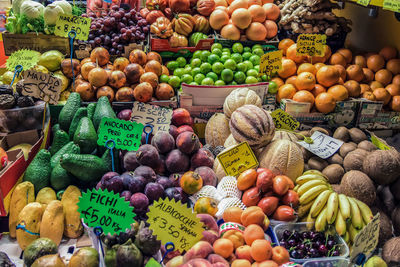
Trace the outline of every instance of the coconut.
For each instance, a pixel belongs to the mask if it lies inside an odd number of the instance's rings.
[[[391,217],[394,229],[395,234],[398,235],[400,234],[400,206],[397,206],[393,211],[391,215]]]
[[[333,184],[340,183],[341,179],[345,172],[342,166],[338,164],[332,164],[323,169],[322,173],[327,176],[330,183]]]
[[[367,140],[365,140],[363,141],[358,144],[358,148],[363,149],[367,151],[372,151],[377,150],[377,147],[371,142]]]
[[[341,185],[339,184],[331,184],[333,190],[338,194],[342,194],[342,192]]]
[[[351,170],[344,175],[341,181],[341,188],[344,194],[351,197],[354,197],[370,206],[374,203],[376,196],[375,186],[370,178],[364,173],[360,171],[355,170]]]
[[[333,164],[337,164],[342,165],[343,163],[343,158],[337,153],[334,154],[334,155],[327,159],[328,163]]]
[[[396,182],[393,183],[390,187],[390,189],[392,193],[396,200],[400,200],[400,179],[397,179]]]
[[[354,151],[357,147],[357,145],[355,143],[351,142],[347,143],[345,143],[340,147],[339,152],[340,156],[343,158],[349,153],[352,151]]]
[[[350,137],[352,141],[358,144],[360,142],[368,139],[365,133],[361,130],[357,128],[353,128],[349,130]]]
[[[400,248],[400,237],[396,237],[392,238],[386,242],[383,248],[382,254],[383,258],[388,265],[391,266],[399,266],[400,262],[400,252],[399,254]]]
[[[383,185],[391,184],[392,182],[396,181],[400,174],[400,155],[394,148],[390,150],[377,150],[370,153],[363,163],[363,171],[373,180],[377,183]]]
[[[386,241],[393,237],[393,229],[392,222],[388,216],[381,210],[375,207],[370,208],[375,216],[378,213],[380,213],[380,221],[379,240],[378,247],[382,247]]]
[[[324,160],[316,156],[312,157],[308,160],[308,167],[311,169],[317,170],[321,171],[328,166],[328,163]]]
[[[363,162],[366,157],[367,157],[369,152],[365,150],[361,149],[357,149],[347,154],[343,162],[343,166],[346,171],[347,172],[351,170],[357,170],[362,171],[363,169]]]
[[[343,141],[344,142],[348,142],[350,140],[350,136],[349,131],[346,127],[341,126],[336,129],[332,137]]]

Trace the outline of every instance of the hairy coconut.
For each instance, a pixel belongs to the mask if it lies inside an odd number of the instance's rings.
[[[383,248],[382,254],[383,258],[388,265],[391,266],[399,266],[400,264],[400,252],[399,254],[400,248],[400,237],[396,237],[392,238],[386,242]]]
[[[377,148],[371,141],[365,140],[363,141],[362,141],[358,144],[358,148],[363,149],[367,151],[372,151],[377,150]]]
[[[324,169],[328,166],[328,163],[324,160],[316,156],[314,156],[310,158],[307,163],[308,163],[308,167],[311,169],[322,171]]]
[[[345,143],[340,147],[339,152],[339,153],[342,158],[345,158],[348,153],[356,149],[357,147],[357,145],[355,143],[351,142],[347,143]]]
[[[340,184],[331,184],[332,188],[336,193],[341,194],[342,192],[342,190]]]
[[[365,150],[361,149],[357,149],[347,154],[343,162],[343,166],[346,171],[347,172],[351,170],[357,170],[362,171],[363,169],[363,162],[366,157],[367,157],[369,152]]]
[[[337,153],[334,154],[334,155],[327,159],[328,163],[333,164],[337,164],[342,165],[343,163],[343,158]]]
[[[354,197],[370,206],[374,203],[376,196],[376,192],[375,187],[371,179],[364,173],[360,171],[355,170],[351,170],[345,174],[342,178],[341,183],[341,188],[344,194],[351,197]]]
[[[400,206],[397,206],[393,211],[391,215],[391,219],[392,221],[395,234],[398,235],[400,234]]]
[[[385,243],[388,240],[393,237],[393,228],[391,219],[381,210],[375,207],[372,207],[371,210],[373,212],[374,216],[378,213],[380,213],[380,221],[379,240],[378,247],[382,247]]]
[[[383,185],[390,184],[397,180],[400,174],[400,155],[394,148],[390,150],[377,150],[370,153],[363,163],[363,171],[373,180],[377,183]]]

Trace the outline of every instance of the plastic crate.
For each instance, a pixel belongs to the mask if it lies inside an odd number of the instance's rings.
[[[324,260],[316,260],[308,261],[303,264],[303,267],[346,267],[353,266],[353,264],[351,264],[349,260],[345,259],[326,259]]]
[[[243,46],[250,46],[250,47],[256,44],[259,44],[265,46],[265,51],[273,51],[277,49],[279,43],[279,39],[277,36],[272,39],[268,40],[259,41],[243,40],[232,40],[223,38],[220,34],[215,31],[215,42],[220,43],[223,47],[227,47],[231,48],[232,47],[234,43],[242,43]]]

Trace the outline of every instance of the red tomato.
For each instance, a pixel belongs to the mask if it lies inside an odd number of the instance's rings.
[[[271,170],[267,169],[265,169],[265,170],[259,173],[258,174],[256,182],[256,186],[263,192],[266,192],[272,189],[273,183],[273,179],[275,176]]]
[[[275,220],[282,221],[291,221],[295,219],[296,217],[294,209],[288,206],[284,205],[282,205],[277,208],[273,216],[274,221]]]
[[[270,197],[265,197],[260,200],[257,206],[261,208],[266,215],[269,216],[274,213],[274,212],[278,206],[279,202],[279,200],[277,197],[273,196],[268,196]]]
[[[286,194],[286,193],[289,189],[289,185],[288,181],[285,176],[281,175],[277,175],[273,180],[273,191],[277,194],[282,196],[282,195]]]
[[[283,196],[282,201],[283,204],[293,207],[297,207],[299,203],[299,198],[298,193],[292,190],[288,190],[288,192]]]

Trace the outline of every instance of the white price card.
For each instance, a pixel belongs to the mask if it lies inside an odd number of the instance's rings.
[[[333,155],[340,148],[343,143],[343,141],[336,139],[317,131],[315,131],[311,137],[312,141],[312,143],[308,143],[304,141],[300,141],[296,142],[298,143],[306,149],[313,153],[321,158],[325,159]]]

